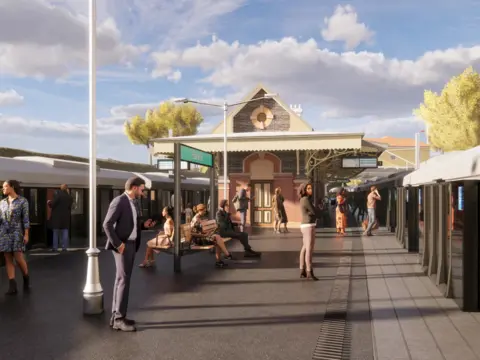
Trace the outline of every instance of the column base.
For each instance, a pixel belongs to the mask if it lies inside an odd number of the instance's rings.
[[[102,293],[90,294],[84,294],[83,299],[84,297],[83,304],[83,311],[85,315],[99,315],[103,313],[104,311],[104,298],[103,291]]]

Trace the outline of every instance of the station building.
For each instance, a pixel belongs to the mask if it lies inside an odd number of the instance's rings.
[[[365,141],[363,133],[331,133],[316,131],[302,117],[301,105],[287,105],[278,98],[262,98],[266,94],[272,93],[262,85],[261,84],[241,101],[246,103],[235,108],[227,115],[227,125],[228,177],[227,181],[228,201],[241,189],[250,184],[252,194],[255,198],[247,215],[247,227],[271,227],[274,220],[272,208],[272,199],[275,188],[280,187],[285,200],[285,205],[290,227],[298,227],[301,220],[297,195],[298,186],[308,179],[313,183],[315,201],[324,198],[325,183],[350,178],[364,170],[360,168],[343,169],[341,165],[343,157],[378,157],[386,147],[381,144]],[[215,154],[215,167],[218,177],[218,199],[222,200],[224,191],[223,168],[223,154],[224,128],[223,121],[216,126],[211,134],[159,139],[154,139],[153,152],[155,156],[173,153],[173,143],[177,142]]]

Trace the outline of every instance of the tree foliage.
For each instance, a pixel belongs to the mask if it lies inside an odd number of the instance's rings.
[[[424,120],[428,126],[428,132],[430,143],[435,147],[444,151],[465,150],[480,145],[480,75],[469,66],[461,75],[452,78],[445,86],[440,95],[428,90],[424,94],[424,102],[418,109],[414,110],[414,114]]]
[[[131,143],[138,145],[145,145],[148,149],[150,146],[150,140],[157,138],[161,138],[168,137],[169,130],[172,130],[174,136],[185,136],[197,134],[198,126],[203,122],[203,118],[196,108],[190,104],[176,104],[169,102],[164,102],[158,108],[147,111],[144,117],[138,116],[133,117],[130,121],[126,121],[124,127],[124,131]]]

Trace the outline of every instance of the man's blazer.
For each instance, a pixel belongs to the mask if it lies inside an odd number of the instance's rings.
[[[132,210],[129,197],[125,193],[114,198],[110,204],[108,211],[103,224],[103,227],[107,237],[106,250],[110,250],[117,251],[117,248],[127,241],[133,231],[134,225],[133,213]],[[141,243],[141,231],[146,230],[137,208],[137,227],[136,248],[137,252]]]

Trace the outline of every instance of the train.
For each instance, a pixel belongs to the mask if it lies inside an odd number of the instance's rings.
[[[36,156],[22,156],[12,158],[0,157],[0,181],[11,180],[16,180],[20,182],[22,195],[29,201],[31,229],[29,248],[37,248],[52,247],[52,230],[49,225],[51,210],[47,204],[54,196],[61,184],[66,184],[74,201],[71,214],[70,243],[72,247],[84,247],[88,245],[89,199],[89,181],[88,176],[89,164],[80,162]],[[113,198],[121,194],[124,190],[124,186],[127,179],[135,175],[143,177],[151,184],[151,188],[145,191],[144,196],[141,200],[142,215],[147,218],[151,217],[160,218],[162,207],[169,206],[174,189],[174,180],[171,174],[159,172],[136,173],[125,171],[106,169],[97,167],[97,224],[98,236],[103,234],[102,222],[107,213],[109,204]],[[182,192],[181,196],[184,208],[188,204],[207,203],[210,196],[210,179],[200,177],[182,177]]]
[[[463,311],[480,311],[480,230],[479,226],[480,210],[480,146],[468,150],[451,152],[436,156],[420,164],[418,169],[364,184],[357,189],[363,196],[367,194],[371,185],[377,185],[384,201],[378,202],[377,213],[382,225],[392,232],[400,245],[412,253],[418,253],[418,263],[446,298],[452,298]]]

